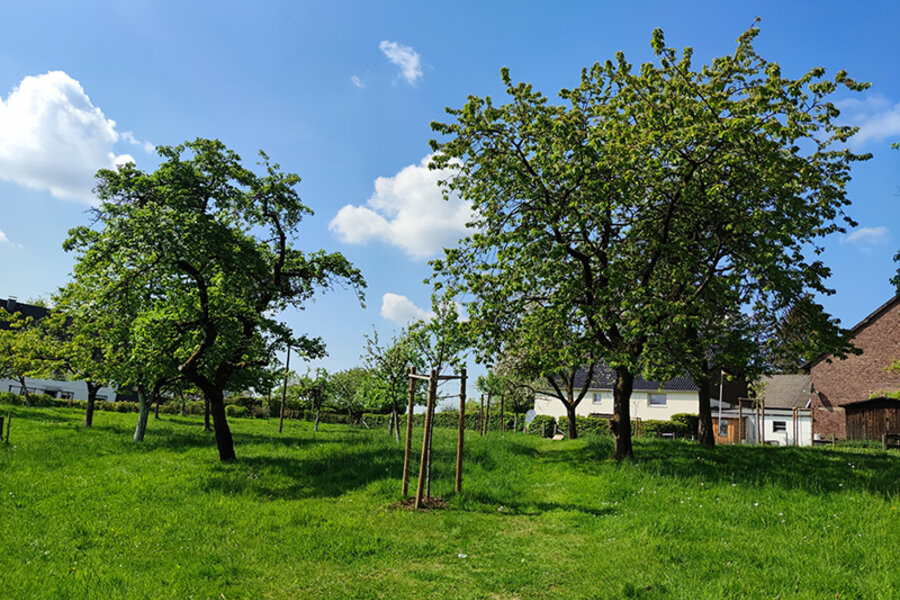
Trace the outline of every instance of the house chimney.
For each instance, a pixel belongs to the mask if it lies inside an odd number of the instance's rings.
[[[6,310],[10,313],[15,312],[17,304],[17,299],[15,296],[11,296],[7,299],[6,306]]]

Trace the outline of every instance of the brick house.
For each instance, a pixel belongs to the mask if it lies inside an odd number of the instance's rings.
[[[842,361],[826,355],[808,365],[812,383],[811,405],[813,435],[821,438],[843,438],[847,437],[845,405],[866,400],[879,392],[900,390],[900,373],[888,373],[885,368],[900,357],[900,296],[895,296],[872,313],[851,329],[854,344],[864,352],[859,355],[851,355]]]

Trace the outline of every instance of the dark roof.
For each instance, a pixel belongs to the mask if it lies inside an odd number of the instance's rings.
[[[898,303],[900,303],[900,293],[880,306],[850,329],[851,337],[853,337],[863,329],[882,316],[882,314],[894,307]],[[808,371],[813,366],[832,355],[830,354],[825,354],[802,365],[801,368]]]
[[[50,313],[49,309],[20,302],[13,298],[7,299],[0,299],[0,308],[4,309],[8,312],[13,314],[18,313],[24,318],[30,317],[37,321]],[[9,329],[9,325],[5,320],[0,320],[0,330],[4,330]]]
[[[641,375],[636,375],[633,384],[633,391],[657,391],[661,390],[672,391],[698,391],[691,379],[685,376],[674,378],[666,382],[661,382],[646,380]],[[589,386],[590,389],[614,389],[616,375],[615,371],[603,362],[599,362],[595,365],[592,379]],[[587,374],[587,368],[582,368],[575,374],[574,387],[579,390],[583,385]]]
[[[811,389],[811,376],[807,374],[792,375],[788,374],[779,374],[761,378],[760,383],[764,385],[762,397],[765,403],[765,407],[779,409],[805,408],[809,406]]]
[[[900,399],[888,397],[877,397],[864,400],[847,403],[841,405],[845,410],[849,407],[861,409],[869,405],[874,406],[896,406],[900,409]]]

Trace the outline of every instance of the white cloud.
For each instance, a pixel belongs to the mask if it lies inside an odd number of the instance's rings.
[[[381,316],[386,319],[391,320],[401,325],[407,325],[410,323],[421,320],[428,321],[434,317],[433,311],[427,311],[417,306],[405,296],[392,293],[384,293],[382,301]]]
[[[399,67],[403,76],[407,82],[414,85],[423,75],[421,67],[420,55],[411,47],[385,40],[380,43],[379,48],[391,62]]]
[[[845,100],[835,103],[842,112],[842,118],[848,123],[859,127],[859,131],[851,140],[853,146],[858,147],[872,140],[877,141],[887,139],[892,140],[900,134],[900,103],[893,103],[884,96],[879,94],[868,95],[864,100],[854,99]]]
[[[0,232],[0,243],[9,243],[9,241],[7,237],[3,231],[1,229]]]
[[[843,237],[842,242],[856,244],[860,246],[866,247],[883,243],[887,241],[888,231],[887,227],[881,226],[877,227],[864,227],[857,229]]]
[[[98,169],[111,168],[125,160],[135,160],[127,155],[117,156],[113,147],[121,140],[152,150],[152,145],[140,142],[129,132],[120,134],[116,129],[116,123],[105,116],[101,109],[93,105],[80,83],[62,71],[53,71],[42,75],[25,77],[5,101],[0,97],[0,179],[11,181],[27,187],[49,191],[56,197],[78,199],[91,202],[95,174]]]
[[[350,78],[351,83],[357,88],[361,88],[360,89],[365,87],[365,83],[356,75],[352,75]]]
[[[378,239],[404,249],[409,256],[416,258],[424,258],[438,254],[443,248],[453,246],[466,232],[466,223],[472,219],[471,203],[454,196],[445,201],[437,182],[450,176],[447,171],[429,170],[428,165],[431,159],[430,155],[424,158],[419,165],[409,165],[392,177],[378,177],[375,182],[375,192],[364,206],[347,205],[341,208],[328,227],[345,243],[361,244],[373,239]]]

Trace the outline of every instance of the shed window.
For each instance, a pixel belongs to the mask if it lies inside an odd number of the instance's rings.
[[[667,398],[666,394],[648,394],[648,406],[667,406]]]
[[[612,392],[597,392],[593,394],[592,403],[597,405],[601,404],[605,401],[612,401],[613,397]]]
[[[785,432],[786,430],[786,422],[784,421],[773,421],[773,432]]]

